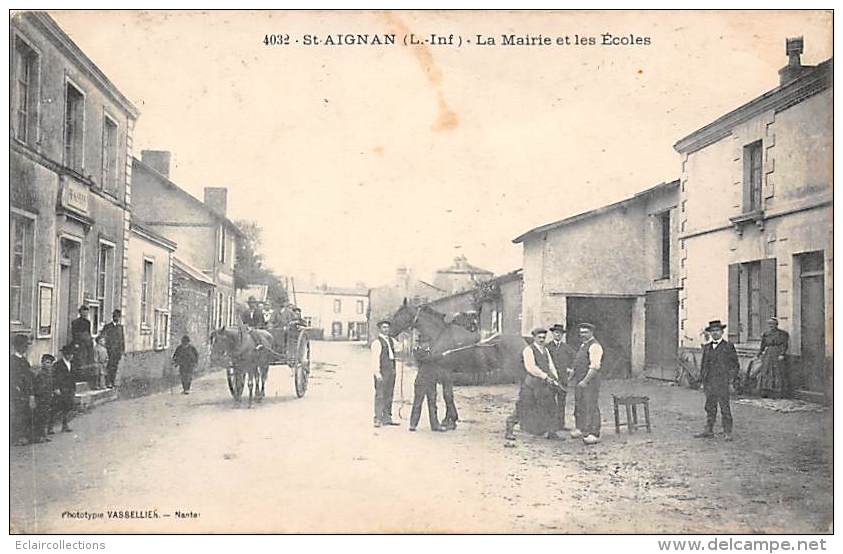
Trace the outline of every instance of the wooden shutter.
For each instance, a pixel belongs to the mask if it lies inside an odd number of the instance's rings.
[[[739,315],[740,311],[739,283],[740,273],[740,264],[730,264],[728,268],[728,315],[727,332],[729,341],[735,343],[739,342],[740,334],[740,319]]]
[[[760,261],[760,290],[759,313],[761,319],[762,329],[767,319],[776,315],[776,258],[768,258]]]

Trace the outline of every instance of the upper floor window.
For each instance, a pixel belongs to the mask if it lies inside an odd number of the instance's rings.
[[[363,314],[364,312],[364,302],[363,300],[359,300],[356,302],[357,314]]]
[[[31,144],[36,141],[38,95],[37,86],[37,72],[38,54],[20,38],[16,38],[14,53],[14,69],[15,81],[14,85],[15,105],[14,133],[18,140]]]
[[[153,314],[152,307],[153,268],[154,264],[153,260],[144,257],[143,264],[141,294],[141,327],[147,329],[151,327]]]
[[[743,212],[749,212],[757,211],[762,209],[762,176],[763,170],[762,141],[757,141],[744,147],[743,151],[744,157],[744,193]]]
[[[117,171],[118,127],[116,122],[106,115],[103,120],[102,155],[102,186],[107,192],[115,193],[117,189]]]
[[[9,297],[10,321],[23,324],[28,323],[28,308],[31,303],[28,299],[30,291],[29,284],[32,278],[33,244],[33,225],[30,219],[10,213],[9,224],[10,253],[9,260],[10,264],[9,277],[10,293]]]
[[[64,165],[78,172],[82,172],[84,165],[84,94],[69,82],[66,84],[65,97],[64,146]]]
[[[342,300],[340,299],[335,299],[333,302],[334,313],[341,313],[342,311]]]
[[[660,277],[665,279],[670,277],[671,240],[670,227],[671,229],[671,218],[669,210],[658,215],[660,226],[661,252],[661,268]]]
[[[217,256],[218,262],[223,263],[226,261],[226,234],[224,225],[220,225],[217,236],[218,241],[217,248]]]

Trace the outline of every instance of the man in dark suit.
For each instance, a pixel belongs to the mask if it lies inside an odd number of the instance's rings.
[[[108,360],[106,368],[106,386],[112,389],[115,385],[117,372],[120,360],[125,352],[125,341],[124,328],[120,321],[122,314],[120,309],[114,309],[112,316],[112,321],[105,325],[102,330],[101,335],[105,336],[105,346],[108,353]]]
[[[243,314],[241,318],[242,322],[250,328],[261,329],[266,328],[266,322],[261,308],[258,302],[254,296],[250,296],[247,301],[248,309]]]
[[[89,306],[82,304],[79,309],[79,317],[75,319],[71,322],[71,338],[72,342],[75,347],[75,353],[73,361],[73,369],[76,374],[78,380],[89,380],[87,373],[92,370],[93,356],[93,342],[91,324],[89,317]]]
[[[703,346],[703,353],[701,367],[701,378],[706,396],[705,407],[707,418],[705,431],[694,436],[701,438],[714,436],[713,430],[716,419],[718,406],[720,407],[721,418],[725,436],[725,440],[732,441],[732,433],[733,421],[730,406],[730,385],[736,379],[739,369],[738,355],[733,344],[723,339],[723,331],[726,326],[719,320],[712,320],[706,329],[711,337],[712,341]]]
[[[29,337],[25,335],[15,335],[12,342],[13,352],[10,357],[10,410],[12,417],[11,436],[12,442],[22,445],[27,443],[31,433],[31,413],[34,408],[34,398],[32,394],[30,365],[26,357],[29,346]]]
[[[553,339],[546,345],[558,374],[560,384],[564,387],[567,387],[568,381],[568,369],[573,367],[573,360],[577,352],[564,341],[565,327],[560,322],[550,327]],[[559,410],[561,429],[566,430],[565,420],[566,402],[566,393],[561,390],[557,392],[557,402]]]

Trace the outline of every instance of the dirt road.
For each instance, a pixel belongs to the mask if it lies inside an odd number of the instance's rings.
[[[304,399],[296,399],[287,367],[272,368],[265,402],[251,409],[233,407],[221,372],[198,379],[192,395],[162,394],[104,405],[73,420],[74,433],[55,435],[52,443],[13,448],[11,459],[12,532],[145,532],[568,532],[828,532],[832,517],[831,412],[783,414],[750,406],[735,406],[736,441],[691,439],[703,421],[701,393],[639,381],[606,382],[601,395],[605,441],[590,448],[575,440],[554,441],[520,435],[515,448],[505,448],[501,429],[516,397],[516,386],[462,387],[456,392],[462,420],[456,432],[431,433],[424,413],[418,433],[407,432],[409,405],[399,406],[401,393],[397,384],[395,413],[403,416],[402,426],[376,429],[371,424],[372,385],[366,350],[357,344],[316,342],[313,357],[322,363],[314,368],[311,387]],[[611,391],[640,392],[651,396],[654,432],[616,435],[609,425]],[[412,398],[412,369],[405,369],[403,392],[407,404]],[[84,520],[85,512],[103,517]]]

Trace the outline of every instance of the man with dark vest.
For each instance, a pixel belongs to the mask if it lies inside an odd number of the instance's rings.
[[[124,328],[121,322],[122,313],[120,309],[115,309],[112,314],[112,321],[104,326],[100,334],[105,337],[105,345],[108,355],[108,359],[106,367],[106,384],[107,388],[114,388],[119,364],[120,361],[125,352],[125,339]]]
[[[571,433],[572,438],[582,437],[584,443],[589,445],[598,443],[601,429],[601,416],[599,408],[599,393],[603,352],[602,346],[594,338],[594,325],[590,323],[580,323],[579,328],[581,344],[573,363],[573,374],[568,383],[575,385],[575,423],[576,427]]]
[[[739,362],[737,353],[733,344],[723,339],[723,331],[726,326],[719,320],[712,320],[706,329],[711,336],[711,342],[703,346],[703,352],[701,366],[701,381],[703,385],[706,399],[705,404],[705,409],[707,417],[705,431],[694,436],[699,438],[712,437],[719,405],[722,423],[726,441],[732,440],[732,432],[733,422],[730,406],[730,385],[736,379],[739,369]]]
[[[384,425],[400,425],[392,420],[392,406],[396,374],[395,367],[395,359],[396,345],[394,339],[389,335],[390,325],[388,319],[378,322],[379,334],[371,344],[372,360],[374,379],[375,396],[374,401],[374,427],[380,427]]]
[[[568,381],[568,369],[572,368],[576,352],[564,341],[565,327],[560,322],[550,327],[553,337],[551,341],[546,345],[553,361],[554,365],[557,370],[560,384],[564,387],[567,387]],[[557,402],[559,409],[560,424],[560,429],[566,430],[565,422],[566,400],[566,393],[561,390],[557,392]]]
[[[30,343],[29,336],[18,334],[13,336],[12,345],[13,351],[10,357],[9,373],[10,383],[11,431],[10,436],[12,442],[22,445],[27,443],[31,434],[31,414],[36,405],[31,384],[31,367],[26,356]]]

